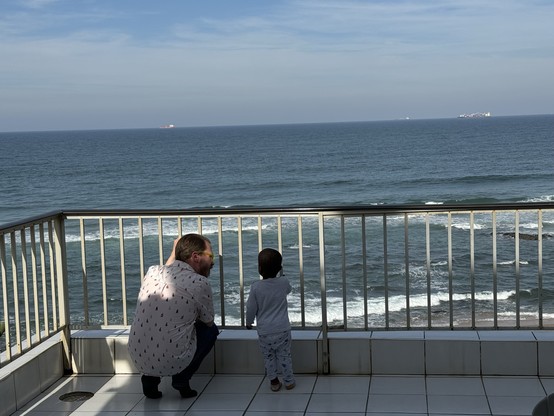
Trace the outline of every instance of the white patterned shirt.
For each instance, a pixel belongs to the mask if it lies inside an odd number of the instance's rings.
[[[213,298],[212,291],[207,278],[196,273],[188,263],[177,260],[168,266],[151,266],[145,276],[139,293],[134,320],[130,330],[128,349],[137,370],[146,375],[157,376],[164,376],[177,374],[186,368],[194,356],[196,349],[196,338],[195,323],[197,319],[207,324],[214,320]]]

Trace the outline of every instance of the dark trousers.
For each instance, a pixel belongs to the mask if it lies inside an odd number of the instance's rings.
[[[195,324],[197,343],[196,352],[188,366],[181,372],[172,376],[172,386],[177,389],[185,388],[189,388],[189,381],[200,366],[204,358],[206,357],[213,347],[217,338],[219,331],[216,325],[209,326],[199,320]],[[157,388],[161,380],[161,378],[157,376],[152,376],[142,375],[142,386],[148,389]]]

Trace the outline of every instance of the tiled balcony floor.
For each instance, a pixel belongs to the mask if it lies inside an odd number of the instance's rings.
[[[155,414],[167,416],[180,415],[258,416],[303,415],[385,415],[389,416],[426,415],[530,415],[535,404],[547,394],[554,392],[554,378],[523,377],[413,376],[344,376],[298,375],[296,388],[289,391],[270,392],[268,380],[258,375],[208,375],[198,374],[191,380],[191,386],[200,392],[194,399],[182,399],[177,391],[171,388],[169,377],[164,378],[160,388],[164,395],[160,400],[145,399],[141,391],[140,375],[97,376],[91,375],[81,375],[64,378],[14,415],[134,415]],[[85,391],[94,393],[93,397],[85,401],[66,402],[59,399],[63,393]]]

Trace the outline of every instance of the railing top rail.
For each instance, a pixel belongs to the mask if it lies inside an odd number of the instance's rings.
[[[38,215],[17,221],[4,224],[0,224],[0,235],[4,234],[8,234],[14,231],[20,230],[30,226],[35,225],[59,218],[64,215],[63,211],[54,211],[43,214]]]
[[[154,217],[165,216],[176,216],[183,215],[190,216],[255,215],[298,215],[302,214],[311,215],[322,214],[326,215],[341,214],[351,215],[358,214],[369,214],[373,215],[427,212],[444,212],[448,211],[459,212],[505,210],[503,211],[521,210],[554,209],[554,202],[523,202],[519,203],[460,204],[415,204],[381,205],[335,206],[289,207],[251,207],[229,208],[214,208],[166,209],[127,209],[105,210],[67,210],[62,213],[67,217],[132,216],[150,216]]]
[[[0,233],[6,233],[56,218],[61,215],[67,218],[87,217],[91,218],[104,217],[164,217],[187,216],[216,216],[293,215],[315,215],[322,214],[327,216],[336,215],[359,215],[364,214],[373,215],[415,213],[452,212],[476,212],[526,210],[554,209],[554,201],[546,201],[544,202],[492,203],[480,204],[409,204],[387,205],[330,206],[294,207],[251,207],[229,208],[201,208],[179,209],[76,209],[52,212],[35,216],[11,223],[0,225]]]

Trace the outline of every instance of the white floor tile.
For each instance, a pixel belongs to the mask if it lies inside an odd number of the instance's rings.
[[[372,376],[370,386],[370,394],[414,394],[423,395],[426,393],[425,378],[422,376]]]
[[[309,412],[342,412],[346,413],[357,412],[365,412],[367,403],[367,394],[353,394],[335,393],[317,394],[313,393],[310,398],[307,410]]]
[[[489,396],[542,396],[546,395],[545,391],[540,381],[537,377],[511,377],[501,376],[499,377],[483,377],[483,381],[486,394]]]
[[[454,416],[490,416],[491,414],[492,413],[487,413],[482,415],[472,414],[467,414],[459,413]],[[429,416],[452,416],[452,414],[446,413],[429,413]],[[407,416],[405,415],[398,415],[401,416]],[[392,415],[388,415],[386,416],[390,416]]]
[[[74,376],[65,377],[62,379],[63,385],[63,389],[68,391],[87,391],[96,392],[106,383],[113,377],[111,376],[102,376],[80,375],[76,375]]]
[[[307,416],[345,416],[345,412],[308,412],[304,414]],[[350,412],[346,415],[349,416],[365,416],[366,414],[367,413],[361,412]],[[272,415],[267,415],[270,416]]]
[[[425,395],[405,394],[401,395],[397,394],[370,394],[369,396],[367,410],[368,413],[427,413],[427,398]]]
[[[482,395],[474,396],[464,395],[437,395],[433,396],[428,396],[428,407],[429,413],[454,414],[489,414],[490,412],[489,405],[486,396]]]
[[[340,393],[367,394],[369,389],[370,381],[370,376],[319,376],[316,381],[313,392],[318,394],[327,393]]]
[[[193,410],[189,410],[188,412],[187,410],[186,416],[241,416],[243,415],[243,411],[237,411],[219,410],[197,411]],[[166,416],[165,412],[160,416]]]
[[[541,377],[540,380],[546,392],[546,394],[550,394],[554,392],[554,378],[546,377]]]
[[[115,375],[98,390],[98,393],[133,393],[142,394],[141,376],[134,374],[127,374],[123,375]]]
[[[10,416],[62,416],[66,416],[74,414],[72,413],[74,412],[68,411],[51,411],[41,412],[43,411],[38,412],[21,410],[19,410],[15,412],[10,414]]]
[[[281,392],[273,392],[269,393],[260,393],[256,395],[248,408],[249,411],[281,412],[304,412],[306,409],[310,398],[310,394],[281,394]]]
[[[387,416],[427,416],[427,413],[418,413],[404,412],[400,413],[382,412],[377,413],[369,411],[365,414],[368,416],[376,416],[380,414]],[[461,415],[456,415],[459,416]]]
[[[430,395],[469,395],[474,396],[481,395],[485,395],[483,383],[480,377],[452,377],[430,376],[426,378],[427,394]]]
[[[207,385],[203,393],[209,394],[224,393],[230,394],[235,393],[251,393],[253,394],[257,392],[264,378],[263,376],[235,375],[215,375]]]
[[[133,407],[129,410],[140,412],[155,412],[178,411],[184,412],[190,408],[196,399],[194,398],[183,399],[177,390],[171,388],[171,390],[163,392],[163,397],[159,399],[149,399],[143,396],[141,400]]]
[[[78,409],[80,411],[108,412],[109,411],[127,411],[131,409],[145,397],[141,394],[129,394],[107,393],[102,393],[100,394],[96,394],[90,399],[84,402]]]
[[[242,411],[246,410],[254,395],[253,393],[249,394],[223,394],[217,393],[219,394],[203,394],[199,397],[196,400],[190,409],[196,411],[217,410]]]
[[[127,412],[127,416],[144,416],[148,415],[151,416],[155,414],[162,416],[183,416],[184,412],[181,410],[177,410],[173,411],[160,411],[156,412],[148,411],[132,411],[128,413]],[[88,416],[93,416],[89,412]],[[203,416],[207,416],[205,413]],[[87,416],[88,415],[81,415],[83,416]],[[102,416],[104,416],[103,413]]]
[[[516,416],[525,415],[531,415],[534,407],[541,399],[543,397],[535,397],[531,396],[521,397],[513,396],[509,397],[493,396],[489,396],[489,402],[492,413],[492,415],[512,415]]]
[[[305,414],[304,412],[284,411],[247,411],[244,416],[304,416]],[[326,414],[318,413],[319,416],[323,416]],[[188,413],[187,416],[189,416]]]

